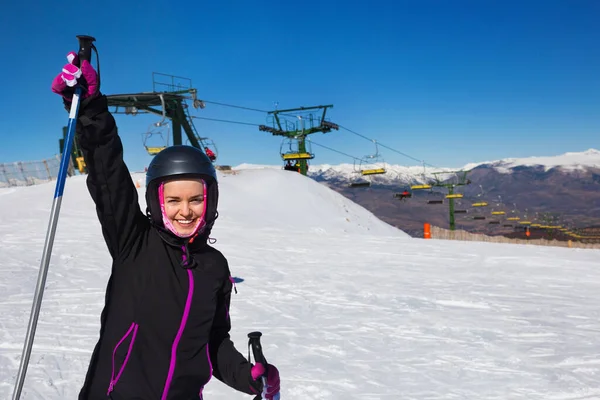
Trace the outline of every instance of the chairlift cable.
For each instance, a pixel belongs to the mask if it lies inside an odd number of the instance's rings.
[[[418,159],[400,151],[390,147],[384,144],[379,141],[377,141],[359,133],[341,125],[339,125],[339,127],[351,133],[363,138],[372,142],[375,142],[380,146],[397,153],[418,162],[422,163],[423,165],[427,165],[434,168],[441,168],[434,165],[427,163],[420,159]]]
[[[260,124],[246,122],[230,120],[217,119],[213,118],[195,116],[191,116],[191,118],[195,119],[199,119],[212,121],[230,123],[246,125],[255,126],[260,126]]]
[[[351,158],[355,160],[361,160],[360,158],[356,157],[340,151],[324,145],[317,143],[312,140],[310,140],[311,143],[318,146],[322,147],[326,149],[343,155]]]
[[[259,112],[263,113],[267,113],[270,111],[248,107],[235,105],[217,102],[205,100],[200,100],[205,103],[217,105],[234,108],[242,109],[246,110]]]

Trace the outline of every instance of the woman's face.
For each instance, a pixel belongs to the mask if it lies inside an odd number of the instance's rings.
[[[175,180],[164,183],[164,215],[181,236],[188,236],[195,232],[197,226],[201,223],[205,208],[204,205],[204,183],[200,180]]]

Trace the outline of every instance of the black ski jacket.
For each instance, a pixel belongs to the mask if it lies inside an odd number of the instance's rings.
[[[79,395],[79,400],[185,400],[202,398],[202,390],[212,375],[236,390],[250,394],[260,391],[259,383],[253,381],[250,374],[251,364],[235,348],[230,338],[229,308],[232,283],[226,258],[217,250],[205,243],[188,243],[154,226],[139,207],[137,192],[123,158],[123,150],[114,119],[108,110],[106,97],[100,96],[82,105],[77,124],[77,137],[88,169],[87,186],[94,201],[104,237],[113,261],[101,318],[100,336],[93,352],[84,384]]]

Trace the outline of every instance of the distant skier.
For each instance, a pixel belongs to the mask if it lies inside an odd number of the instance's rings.
[[[73,52],[67,57],[69,62],[52,83],[52,91],[63,96],[67,111],[72,100],[73,87],[79,82],[84,88],[77,126],[77,135],[89,172],[86,183],[95,205],[105,241],[113,260],[101,319],[100,336],[93,352],[85,380],[79,395],[80,400],[120,399],[202,400],[202,390],[212,375],[237,391],[259,396],[263,388],[262,377],[266,379],[266,398],[277,398],[280,385],[278,369],[272,365],[250,364],[234,346],[229,334],[231,327],[229,311],[232,282],[226,257],[207,242],[217,215],[218,187],[216,171],[207,155],[192,146],[170,146],[153,158],[146,173],[146,215],[139,209],[137,192],[123,158],[123,148],[113,116],[108,110],[107,98],[99,92],[97,73],[88,61],[83,61],[80,69],[76,67],[77,59]]]
[[[215,154],[210,148],[206,147],[205,148],[205,152],[208,157],[212,163],[213,162],[216,160],[216,156]]]

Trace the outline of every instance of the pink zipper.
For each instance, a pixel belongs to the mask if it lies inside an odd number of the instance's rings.
[[[113,350],[112,365],[111,379],[109,385],[107,395],[109,395],[114,389],[115,384],[117,383],[121,376],[124,370],[132,351],[135,339],[139,325],[134,322],[130,327],[126,333],[117,344]],[[115,361],[116,351],[124,341],[131,333],[132,336],[126,356],[124,361],[115,377]]]

